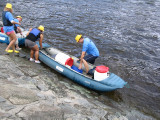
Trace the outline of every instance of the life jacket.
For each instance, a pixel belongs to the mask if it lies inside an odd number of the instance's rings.
[[[3,11],[2,13],[2,17],[3,25],[6,26],[12,26],[13,25],[5,16],[7,12],[10,12],[8,11]]]
[[[32,30],[26,38],[27,39],[28,39],[34,42],[38,40],[40,38],[40,34],[41,34],[40,30],[39,30],[36,28],[32,29]]]

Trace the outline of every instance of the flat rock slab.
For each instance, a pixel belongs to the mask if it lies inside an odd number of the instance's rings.
[[[4,98],[9,100],[12,104],[18,105],[23,104],[27,104],[37,101],[38,99],[37,95],[32,90],[20,87],[14,85],[10,86],[12,85],[0,85],[1,90],[0,95],[0,96],[4,97]]]
[[[54,118],[55,120],[55,118],[59,120],[62,120],[63,118],[64,113],[62,111],[59,107],[54,106],[54,107],[51,105],[47,103],[48,104],[41,102],[43,103],[36,103],[31,105],[24,108],[23,111],[20,112],[16,115],[19,116],[21,118],[29,119],[38,120],[52,120]]]

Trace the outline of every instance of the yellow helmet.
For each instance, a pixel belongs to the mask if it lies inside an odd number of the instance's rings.
[[[38,28],[39,30],[44,31],[44,26],[40,25]]]
[[[12,9],[12,4],[8,3],[6,4],[6,8],[8,8]]]
[[[82,36],[83,35],[77,35],[75,38],[75,39],[78,43],[79,41]]]
[[[21,18],[22,20],[22,17],[20,16],[15,17],[17,18]]]

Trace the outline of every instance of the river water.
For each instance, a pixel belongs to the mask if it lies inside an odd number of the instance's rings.
[[[145,113],[153,116],[160,119],[160,48],[160,0],[78,0],[33,0],[7,0],[7,2],[11,2],[13,4],[14,14],[15,16],[20,15],[23,17],[22,27],[28,29],[31,27],[36,27],[41,24],[45,26],[44,41],[59,49],[76,56],[80,56],[81,50],[81,45],[76,43],[74,39],[77,34],[82,34],[87,37],[91,38],[94,41],[100,52],[100,57],[96,61],[96,65],[104,64],[110,68],[110,71],[118,75],[122,78],[127,82],[128,82],[129,86],[114,92],[106,93],[100,93],[100,96],[104,96],[106,100],[108,98],[121,103],[123,103],[128,106],[133,107]],[[2,11],[6,1],[2,0],[0,2],[0,10]]]

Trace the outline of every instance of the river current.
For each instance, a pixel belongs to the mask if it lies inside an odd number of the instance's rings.
[[[78,57],[81,53],[81,49],[82,45],[76,43],[74,39],[77,34],[82,34],[86,37],[90,38],[94,41],[100,52],[100,57],[97,59],[95,64],[98,65],[102,64],[108,66],[110,69],[110,71],[116,74],[128,82],[128,86],[111,93],[102,93],[102,95],[112,99],[118,102],[122,102],[127,105],[135,108],[147,114],[160,118],[160,48],[160,0],[78,0],[16,0],[6,0],[13,4],[14,16],[18,16],[19,15],[23,17],[22,27],[28,29],[31,27],[36,27],[40,25],[45,25],[44,41],[59,49],[67,52]],[[6,1],[2,0],[0,2],[0,10],[2,11],[6,3]]]

